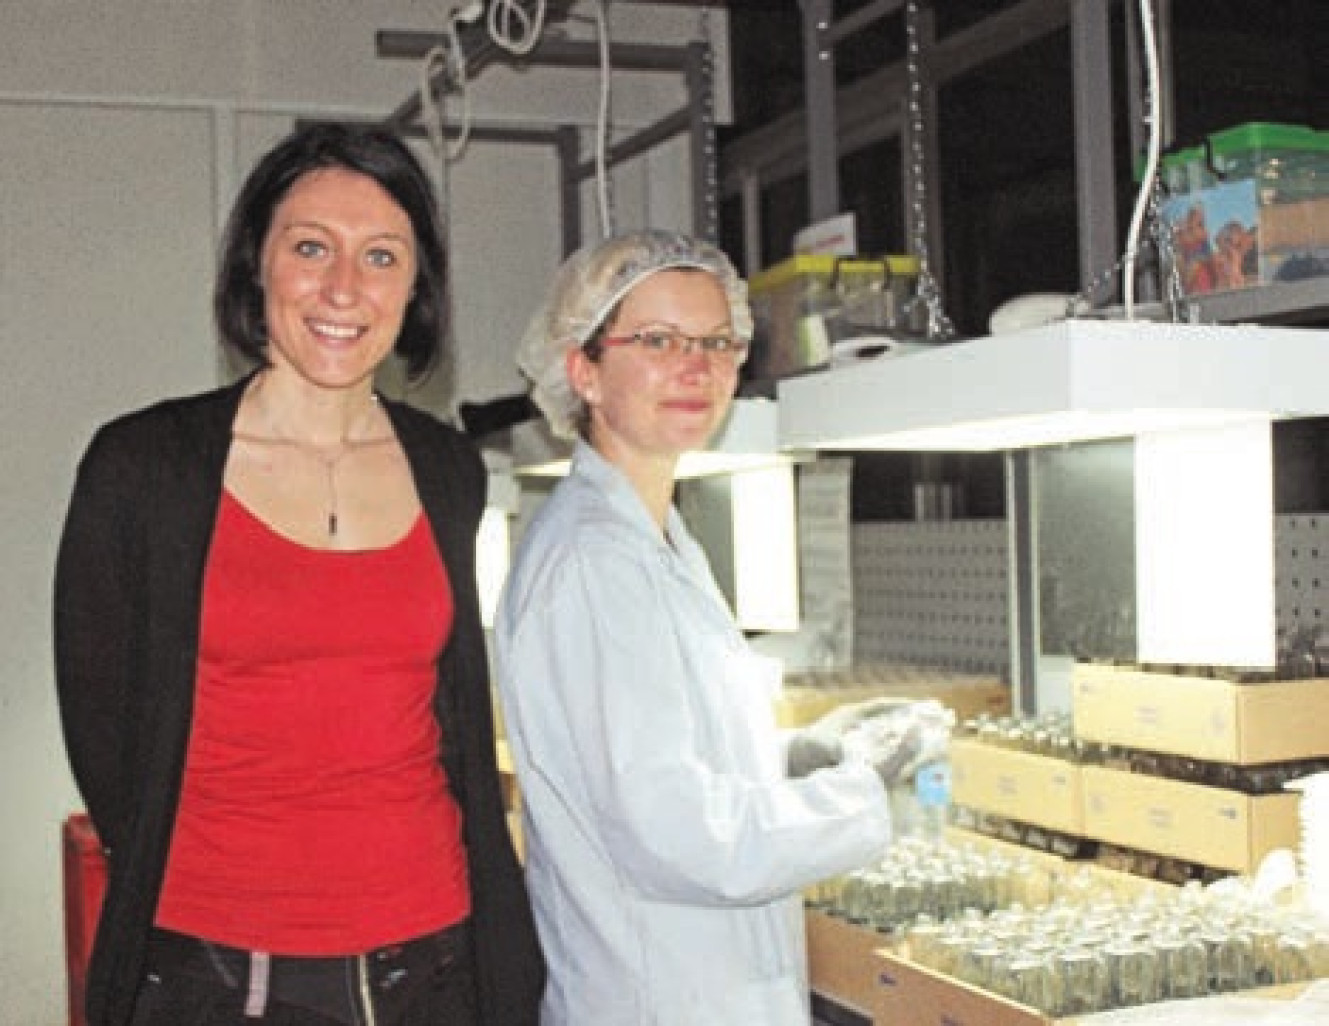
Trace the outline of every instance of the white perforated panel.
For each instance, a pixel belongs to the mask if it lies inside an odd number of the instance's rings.
[[[1005,521],[977,520],[969,521],[873,522],[852,525],[856,661],[913,664],[1004,675],[1009,670],[1007,532]]]

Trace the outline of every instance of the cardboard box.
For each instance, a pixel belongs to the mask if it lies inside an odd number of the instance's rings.
[[[857,1013],[872,1026],[1070,1026],[1095,1019],[1052,1018],[1034,1009],[911,962],[904,951],[878,945],[879,936],[814,910],[806,914],[812,990]],[[1306,984],[1290,984],[1249,992],[1250,996],[1265,999],[1293,999],[1306,990]]]
[[[1080,766],[1065,760],[1001,747],[977,741],[957,739],[950,744],[952,800],[957,804],[1073,835],[1083,835],[1083,802]]]
[[[1034,1009],[911,962],[902,955],[883,951],[878,953],[878,993],[876,1003],[880,1016],[875,1022],[891,1026],[1046,1026],[1053,1023],[1073,1024],[1075,1018],[1054,1019]]]
[[[1157,673],[1080,663],[1072,675],[1073,730],[1080,739],[1211,761],[1247,765],[1329,757],[1329,679],[1240,684],[1204,677]]]
[[[903,954],[880,950],[877,954],[879,990],[874,1006],[878,1011],[873,1026],[1068,1026],[1099,1021],[1099,1016],[1055,1018],[991,992],[977,988],[909,961]],[[1290,1000],[1300,995],[1308,985],[1297,983],[1246,991],[1243,995],[1264,1000]]]
[[[1034,1010],[909,961],[906,943],[810,907],[805,913],[811,988],[830,1002],[860,1015],[873,1026],[1046,1026],[1075,1020],[1052,1020]],[[1176,893],[1174,886],[1087,863],[1075,862],[950,827],[945,838],[950,843],[976,846],[1026,858],[1035,868],[1042,894],[1029,902],[1033,905],[1048,904],[1060,894],[1063,884],[1077,888],[1086,872],[1115,900],[1124,903],[1145,892]]]
[[[1070,1023],[1074,1020],[1053,1020],[1032,1009],[910,962],[902,951],[889,948],[881,935],[812,909],[805,914],[812,990],[859,1014],[874,1026],[1046,1026],[1054,1022]]]
[[[878,974],[881,968],[878,953],[889,940],[875,931],[851,924],[845,920],[814,909],[805,912],[810,979],[812,990],[865,1017],[874,1024],[885,1024]]]
[[[1266,854],[1277,848],[1297,849],[1300,833],[1298,794],[1290,793],[1257,796],[1153,776],[1087,765],[1083,770],[1083,833],[1090,838],[1240,873],[1252,873]]]

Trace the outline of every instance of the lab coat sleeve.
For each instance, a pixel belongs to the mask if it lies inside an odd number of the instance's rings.
[[[726,684],[718,664],[711,679],[691,680],[682,646],[722,646],[716,638],[681,636],[650,554],[583,533],[540,571],[543,581],[528,587],[508,640],[505,705],[526,749],[528,768],[558,803],[585,811],[585,823],[628,886],[655,900],[722,906],[764,903],[880,857],[891,836],[886,791],[874,772],[863,766],[836,767],[794,781],[728,757],[723,716],[712,696]],[[782,742],[772,726],[767,737],[774,756]]]

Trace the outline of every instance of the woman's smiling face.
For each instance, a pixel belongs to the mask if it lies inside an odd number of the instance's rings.
[[[274,367],[291,369],[311,383],[323,387],[344,387],[368,378],[393,349],[400,331],[417,272],[414,235],[408,215],[380,185],[367,176],[338,167],[311,172],[298,179],[275,209],[262,251],[262,278],[269,343],[268,356]]]
[[[607,448],[618,456],[673,460],[686,451],[703,448],[723,422],[735,392],[738,367],[734,359],[693,346],[684,352],[652,353],[639,344],[608,345],[594,362],[581,352],[574,355],[573,381],[591,409],[591,441],[603,451]],[[731,333],[729,302],[717,277],[704,270],[672,269],[651,274],[628,291],[603,334],[622,338],[651,327],[695,337]]]

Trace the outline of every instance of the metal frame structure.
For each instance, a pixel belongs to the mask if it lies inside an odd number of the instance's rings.
[[[1080,275],[1083,288],[1091,288],[1103,268],[1114,266],[1118,251],[1112,144],[1112,98],[1109,5],[1115,0],[1025,0],[939,42],[930,5],[922,7],[915,25],[916,52],[903,62],[887,66],[840,91],[835,84],[835,47],[869,26],[904,9],[907,0],[876,0],[841,20],[833,17],[833,0],[802,0],[806,106],[727,147],[722,192],[743,195],[745,217],[759,216],[758,194],[763,170],[778,178],[807,168],[812,221],[840,214],[838,157],[891,136],[900,136],[906,235],[932,255],[944,252],[937,168],[936,110],[938,89],[982,64],[1068,26],[1072,52]],[[1008,606],[1011,684],[1016,708],[1035,709],[1038,671],[1038,594],[1032,576],[1018,568],[1036,566],[1037,491],[1028,452],[1010,452],[1005,459],[1011,593]],[[762,266],[759,227],[745,222],[745,263],[750,272]],[[801,162],[796,149],[800,142],[807,148]]]
[[[1087,283],[1098,270],[1113,263],[1117,254],[1115,192],[1112,169],[1111,60],[1108,32],[1110,0],[1025,0],[941,41],[935,40],[930,9],[924,8],[918,61],[921,74],[922,145],[928,252],[944,252],[936,176],[937,152],[934,114],[938,88],[983,64],[1064,27],[1070,27],[1074,62],[1075,142],[1082,278]],[[907,0],[878,0],[841,19],[833,18],[833,0],[802,0],[806,105],[727,145],[723,154],[722,196],[743,195],[746,212],[757,210],[749,195],[764,180],[777,180],[807,169],[811,218],[816,220],[839,212],[838,158],[891,136],[907,137],[914,129],[907,114],[908,76],[904,61],[888,65],[840,90],[835,85],[835,46],[876,22],[901,11]],[[761,255],[750,249],[760,232],[749,232],[745,259],[750,271],[762,266]],[[905,155],[902,178],[908,197],[916,188],[913,165]],[[917,213],[907,200],[904,204],[907,231],[912,238]]]
[[[841,90],[835,84],[835,46],[880,19],[899,13],[908,0],[876,0],[837,22],[833,17],[833,0],[802,0],[806,101],[803,107],[729,145],[724,152],[723,195],[741,194],[746,218],[759,218],[761,182],[807,171],[810,215],[814,221],[839,213],[838,166],[839,157],[885,138],[900,136],[906,194],[903,206],[911,240],[920,214],[926,231],[919,238],[931,253],[942,253],[934,129],[937,91],[942,85],[1054,31],[1066,29],[1070,39],[1080,282],[1087,299],[1097,305],[1114,269],[1120,267],[1112,132],[1113,110],[1111,3],[1126,3],[1127,87],[1133,152],[1143,151],[1146,116],[1154,118],[1163,146],[1173,144],[1171,0],[1154,0],[1160,79],[1152,110],[1146,110],[1138,16],[1129,0],[1022,0],[938,42],[931,24],[932,0],[915,24],[917,48],[904,63],[887,66]],[[1029,451],[1013,450],[1005,454],[1011,592],[1008,602],[1012,690],[1017,709],[1036,709],[1039,671],[1039,598],[1036,574],[1039,487]],[[1322,320],[1329,305],[1322,285],[1312,280],[1196,297],[1191,302],[1198,319],[1221,322]],[[748,270],[760,269],[760,223],[744,222]],[[919,172],[928,176],[922,190],[927,206],[921,210],[909,201]]]
[[[682,74],[689,98],[683,106],[610,146],[604,160],[608,167],[616,166],[680,135],[689,136],[692,179],[693,232],[714,242],[718,223],[715,190],[707,186],[715,180],[713,126],[707,121],[711,108],[708,42],[695,41],[680,45],[611,44],[609,61],[615,70]],[[596,161],[584,155],[578,127],[476,122],[469,128],[471,138],[491,142],[550,146],[559,158],[562,249],[565,256],[581,245],[582,204],[580,186],[596,174]],[[594,69],[600,66],[600,52],[597,44],[546,37],[521,58],[511,58],[491,41],[482,26],[465,26],[458,30],[468,76],[474,76],[491,64],[511,59],[530,66]],[[434,47],[447,43],[442,33],[382,30],[375,34],[377,57],[421,61]],[[385,120],[385,124],[407,137],[426,137],[428,129],[421,123],[422,105],[418,92],[410,95]],[[438,96],[455,87],[441,71],[432,76],[430,84]],[[455,137],[459,130],[445,127],[445,135]]]
[[[945,0],[933,0],[925,7],[918,59],[922,80],[921,90],[926,243],[929,254],[945,253],[936,175],[937,151],[933,124],[937,90],[984,64],[1061,29],[1068,29],[1071,48],[1080,281],[1096,303],[1119,256],[1117,187],[1112,156],[1113,93],[1110,15],[1114,3],[1127,9],[1126,93],[1133,151],[1143,151],[1144,97],[1136,6],[1131,0],[1022,0],[938,41],[930,27],[931,7]],[[838,213],[838,158],[893,136],[911,144],[907,102],[908,76],[904,61],[886,65],[842,89],[835,86],[835,46],[874,23],[902,11],[907,0],[877,0],[836,21],[831,0],[798,0],[803,14],[806,104],[725,145],[721,158],[720,196],[740,198],[744,217],[744,265],[750,274],[764,267],[760,246],[760,194],[763,184],[808,172],[810,212],[813,220]],[[1323,288],[1312,279],[1194,297],[1189,302],[1197,319],[1221,323],[1253,320],[1279,323],[1322,322],[1329,310]],[[1173,118],[1171,0],[1154,0],[1161,78],[1156,113],[1164,147],[1173,143]],[[902,145],[905,220],[908,237],[915,237],[911,145]],[[1142,286],[1142,298],[1149,299],[1153,290]]]

